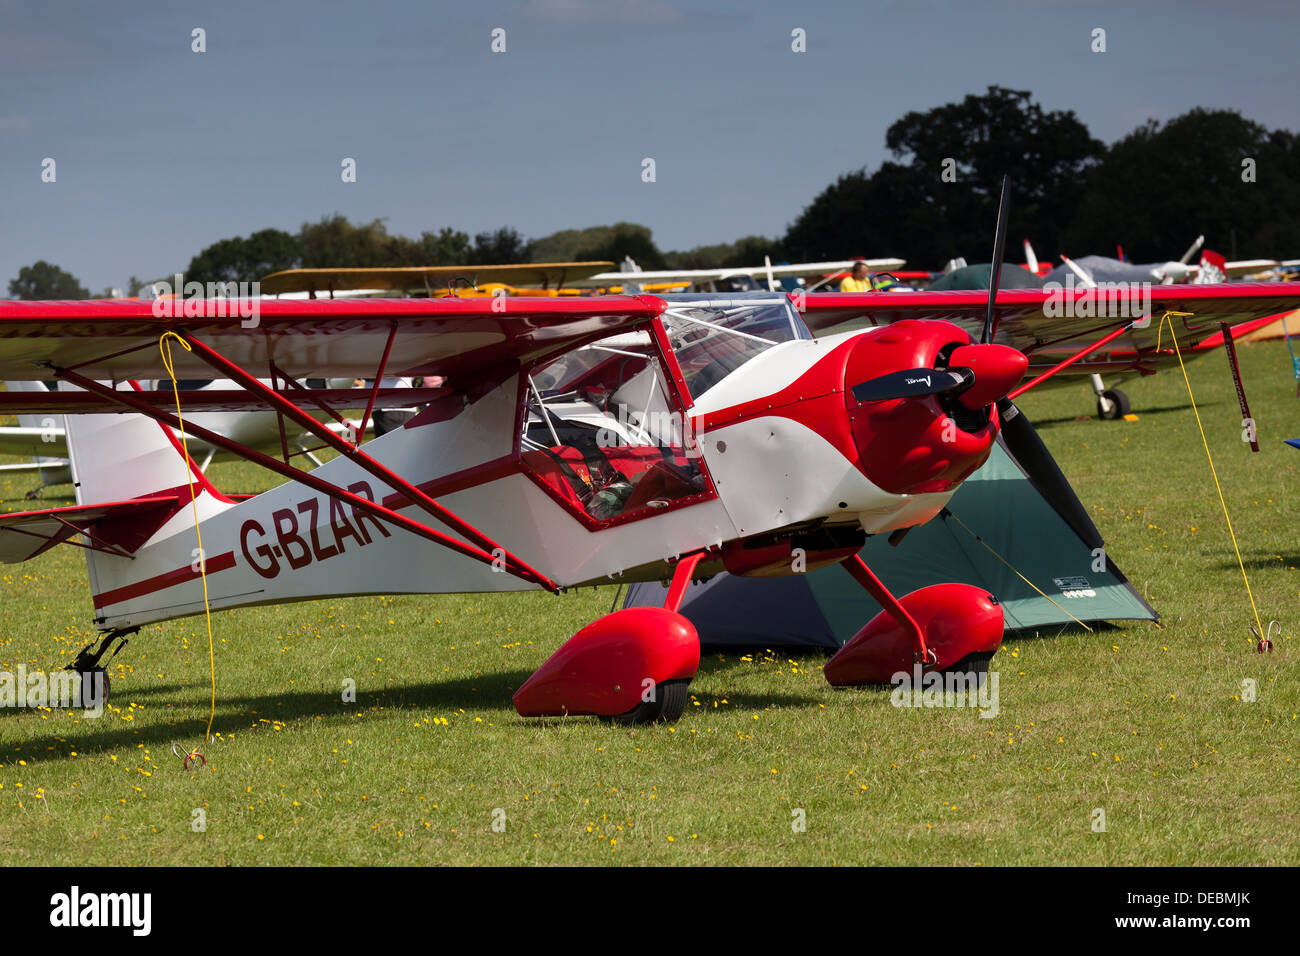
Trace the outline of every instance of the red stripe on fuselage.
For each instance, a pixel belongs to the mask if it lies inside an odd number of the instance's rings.
[[[191,581],[200,577],[200,573],[189,565],[132,584],[94,595],[94,607],[98,609]],[[231,551],[214,557],[205,562],[208,576],[235,566],[235,552]]]
[[[505,456],[416,485],[418,489],[433,498],[438,497],[497,480],[519,472],[519,466],[513,456]],[[397,510],[411,506],[412,502],[401,492],[395,492],[384,497],[382,503],[385,507]]]

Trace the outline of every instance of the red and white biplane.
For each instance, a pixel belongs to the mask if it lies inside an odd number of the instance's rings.
[[[1029,364],[1022,350],[991,342],[996,332],[1014,327],[1038,343],[1032,354],[1069,359],[1079,340],[1133,331],[1137,348],[1153,347],[1157,324],[1044,317],[1041,291],[991,293],[983,306],[960,292],[902,304],[898,295],[817,293],[546,298],[260,301],[256,328],[198,302],[182,316],[156,318],[149,304],[129,301],[0,302],[0,379],[66,381],[78,391],[0,393],[0,413],[64,413],[77,505],[0,516],[0,561],[21,562],[64,542],[85,547],[100,645],[83,653],[78,666],[90,672],[115,640],[150,623],[191,615],[213,610],[345,595],[567,589],[622,579],[669,581],[664,607],[614,610],[570,638],[513,696],[522,715],[592,714],[627,720],[675,719],[700,661],[697,634],[677,609],[690,582],[722,571],[751,575],[789,574],[840,561],[885,609],[824,666],[833,685],[884,682],[919,661],[926,669],[981,671],[1001,643],[1004,620],[995,596],[965,584],[940,584],[895,599],[857,555],[867,534],[901,534],[937,515],[963,480],[983,463],[1000,428],[1023,462],[1037,438],[1009,399]],[[383,378],[393,375],[442,378],[438,389],[402,389],[400,403],[423,409],[401,429],[357,445],[317,420],[357,394],[303,387],[306,378]],[[269,410],[340,454],[311,471],[204,428],[173,414],[178,393],[183,411]],[[1157,288],[1151,308],[1240,321],[1300,305],[1300,285]],[[190,436],[266,467],[286,483],[246,500],[233,500],[211,484],[183,449]],[[198,391],[141,388],[137,380],[169,380],[159,342],[167,333],[176,377],[227,379],[234,388]],[[808,328],[848,316],[877,326],[815,339]],[[975,321],[984,311],[979,337],[936,315]],[[389,398],[377,386],[366,398],[372,408]]]

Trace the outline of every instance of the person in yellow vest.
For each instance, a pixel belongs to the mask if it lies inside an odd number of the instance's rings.
[[[839,292],[854,293],[873,291],[874,287],[865,262],[858,261],[854,264],[851,274],[843,279],[839,287]]]

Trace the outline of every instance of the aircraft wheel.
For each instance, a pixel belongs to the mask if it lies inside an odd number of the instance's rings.
[[[613,722],[626,725],[666,722],[673,722],[680,718],[689,700],[689,680],[673,680],[660,683],[656,689],[656,700],[642,703],[627,713],[611,718]]]
[[[106,670],[102,668],[96,668],[78,673],[81,678],[81,690],[79,696],[82,706],[90,706],[97,703],[101,706],[107,705],[111,694],[111,680]],[[103,699],[96,702],[91,694],[92,682],[97,675],[102,679]]]
[[[1130,413],[1131,407],[1130,402],[1126,394],[1118,389],[1109,389],[1104,391],[1097,401],[1098,416],[1104,420],[1117,420]]]
[[[982,687],[986,680],[991,660],[994,655],[995,651],[981,651],[968,654],[943,671],[947,673],[964,673],[974,676],[975,687]]]

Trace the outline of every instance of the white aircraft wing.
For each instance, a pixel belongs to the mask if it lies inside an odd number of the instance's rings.
[[[40,427],[0,427],[0,455],[27,457],[52,458],[67,458],[65,434],[63,427],[41,428]]]
[[[1225,263],[1224,271],[1228,277],[1235,278],[1275,269],[1282,265],[1280,261],[1268,259],[1256,259],[1250,260],[1229,261]]]
[[[702,282],[746,275],[764,279],[770,273],[775,278],[820,275],[850,270],[858,260],[865,263],[871,272],[893,271],[903,267],[907,261],[896,258],[880,258],[878,259],[851,260],[773,265],[694,270],[664,270],[599,273],[572,284],[588,286],[617,285],[629,282],[648,283],[685,281]]]

